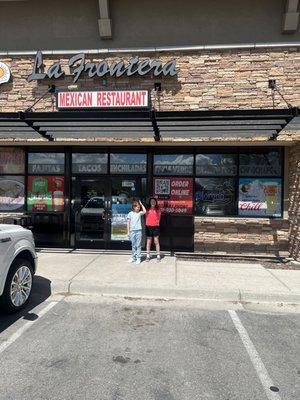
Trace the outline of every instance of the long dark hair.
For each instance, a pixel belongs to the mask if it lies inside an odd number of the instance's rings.
[[[151,208],[151,200],[154,200],[155,202],[155,209],[158,210],[159,210],[159,206],[156,198],[155,197],[151,197],[149,200],[148,205],[147,209],[148,208],[149,211]]]

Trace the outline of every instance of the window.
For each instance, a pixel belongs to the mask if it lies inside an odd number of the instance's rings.
[[[265,149],[261,150],[254,150],[241,151],[239,158],[239,175],[249,177],[253,176],[256,177],[260,176],[264,177],[275,176],[281,176],[281,167],[282,163],[281,156],[281,149]]]
[[[108,154],[94,153],[89,154],[81,153],[72,153],[72,172],[78,174],[106,174],[107,172]]]
[[[28,176],[28,189],[27,204],[29,212],[64,212],[65,194],[65,186],[64,177],[60,176]]]
[[[235,176],[237,173],[237,155],[233,154],[209,154],[204,153],[196,155],[196,175],[211,176]]]
[[[25,176],[19,176],[7,175],[5,176],[0,176],[0,212],[10,212],[8,211],[16,212],[20,212],[24,211],[25,199]]]
[[[21,149],[10,147],[0,149],[0,212],[23,212],[25,207],[25,179],[24,175],[25,171],[25,152]]]
[[[135,154],[111,153],[110,158],[110,172],[113,174],[145,174],[147,171],[147,154]]]
[[[64,153],[28,153],[28,174],[64,174],[64,167],[65,157]]]
[[[24,174],[25,172],[25,153],[22,149],[12,148],[4,148],[0,149],[0,174]]]
[[[277,178],[239,178],[239,193],[238,214],[241,216],[249,216],[280,217],[282,212],[281,207],[282,180]]]
[[[282,214],[282,148],[238,148],[235,152],[230,149],[223,149],[219,152],[210,152],[209,150],[196,154],[195,204],[195,211],[196,215],[227,216],[237,215],[241,216],[260,217],[280,217]]]
[[[167,175],[172,176],[193,175],[193,155],[189,154],[163,154],[159,155],[154,155],[154,175]]]
[[[231,178],[195,178],[195,210],[197,215],[216,216],[236,215],[235,192],[235,179]]]

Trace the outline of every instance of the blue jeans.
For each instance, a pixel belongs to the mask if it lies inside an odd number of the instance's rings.
[[[132,257],[135,259],[140,259],[141,257],[141,250],[142,234],[142,230],[135,230],[130,232],[130,237],[132,245]]]

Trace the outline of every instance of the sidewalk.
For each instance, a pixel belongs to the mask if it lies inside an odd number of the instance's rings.
[[[51,280],[52,294],[61,293],[70,293],[112,295],[131,297],[170,298],[177,298],[247,302],[252,301],[300,303],[300,270],[273,270],[266,269],[259,264],[252,263],[208,262],[178,260],[174,257],[165,256],[159,264],[153,258],[149,263],[143,262],[139,265],[126,263],[130,255],[118,254],[79,252],[50,252],[43,251],[38,253],[39,258],[38,275]]]

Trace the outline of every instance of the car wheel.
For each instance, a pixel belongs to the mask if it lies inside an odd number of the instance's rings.
[[[32,290],[33,274],[33,266],[31,262],[25,259],[17,258],[12,264],[7,277],[3,294],[0,299],[0,308],[9,313],[15,312],[25,307],[27,304],[29,302]]]

